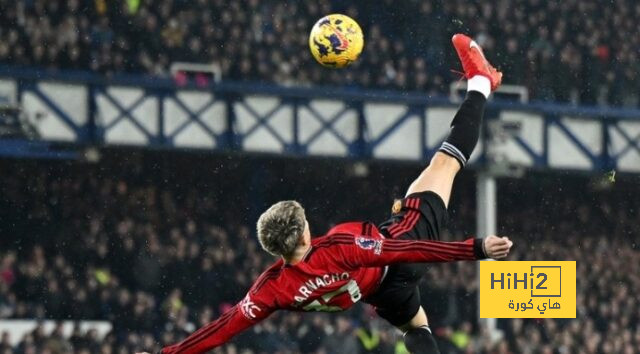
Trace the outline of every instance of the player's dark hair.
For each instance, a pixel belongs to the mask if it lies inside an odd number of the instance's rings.
[[[293,254],[303,234],[306,224],[306,220],[304,210],[298,202],[294,201],[281,201],[273,205],[262,214],[257,223],[257,233],[259,241],[264,250],[273,255],[286,257]]]

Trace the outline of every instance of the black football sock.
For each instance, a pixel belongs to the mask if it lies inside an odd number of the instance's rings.
[[[486,97],[481,93],[476,91],[468,91],[465,99],[456,114],[451,124],[451,130],[449,135],[439,150],[457,159],[462,168],[465,166],[479,139],[480,135],[481,125],[486,101]]]
[[[427,326],[421,326],[423,327],[413,328],[404,333],[404,342],[407,349],[411,354],[440,354],[438,347],[429,327]]]

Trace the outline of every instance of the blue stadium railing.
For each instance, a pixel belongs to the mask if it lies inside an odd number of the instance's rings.
[[[84,146],[119,145],[276,153],[281,154],[333,156],[363,159],[373,158],[384,159],[425,160],[435,151],[446,134],[456,104],[444,97],[427,97],[421,94],[328,87],[294,88],[255,83],[221,82],[204,87],[178,86],[170,79],[129,76],[105,77],[84,72],[54,72],[0,68],[0,96],[22,107],[26,118],[39,136],[27,143],[22,140],[3,141],[0,145],[0,153],[19,155],[22,147],[43,144],[46,151],[53,145]],[[474,159],[477,164],[496,159],[531,168],[640,171],[640,110],[605,107],[582,107],[545,103],[524,104],[493,100],[488,107],[484,139]],[[509,134],[496,133],[497,123],[508,123],[521,128]],[[489,136],[494,136],[488,148]]]

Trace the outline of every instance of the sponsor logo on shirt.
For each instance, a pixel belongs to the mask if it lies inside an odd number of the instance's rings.
[[[251,300],[249,295],[247,295],[242,301],[240,304],[240,308],[243,315],[249,319],[253,320],[257,318],[256,312],[260,312],[262,310],[252,301]]]
[[[381,253],[382,245],[382,240],[379,240],[362,237],[357,237],[355,240],[356,244],[361,248],[367,250],[374,250],[374,254],[378,255]]]

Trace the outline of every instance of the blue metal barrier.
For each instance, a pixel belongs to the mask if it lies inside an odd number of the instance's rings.
[[[386,159],[425,160],[436,150],[445,136],[456,105],[444,97],[427,97],[423,94],[364,90],[329,87],[292,88],[256,83],[223,82],[204,87],[178,87],[169,79],[129,76],[104,77],[83,72],[50,72],[0,68],[0,96],[15,97],[16,104],[22,107],[29,122],[35,127],[43,141],[68,143],[80,146],[123,145],[193,148],[227,151],[265,152],[295,155],[337,156],[361,159],[375,158]],[[640,173],[640,110],[605,107],[578,107],[540,102],[525,105],[513,102],[491,101],[487,109],[484,140],[472,159],[476,164],[497,158],[529,168],[549,168],[591,170],[618,170]],[[521,127],[515,134],[496,138],[495,123],[512,123]]]

